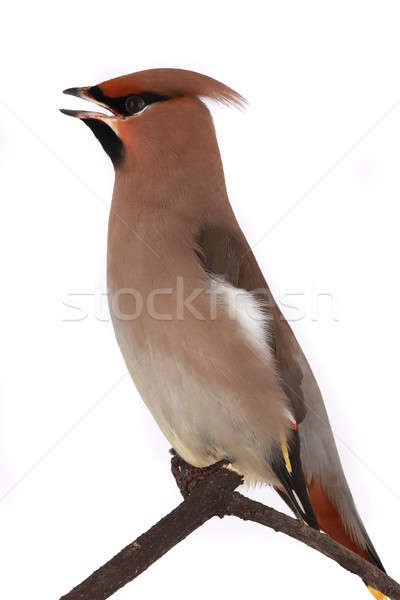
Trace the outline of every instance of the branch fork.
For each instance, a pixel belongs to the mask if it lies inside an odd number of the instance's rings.
[[[204,469],[197,469],[184,461],[172,450],[171,469],[183,497],[183,502],[145,533],[132,542],[60,600],[105,600],[123,586],[134,579],[173,547],[206,522],[213,517],[235,516],[244,520],[250,520],[271,528],[300,541],[335,561],[348,571],[357,575],[367,584],[379,590],[393,600],[400,600],[400,587],[398,583],[375,566],[326,535],[293,518],[242,495],[234,490],[244,481],[239,474],[225,467],[229,461],[222,461]]]

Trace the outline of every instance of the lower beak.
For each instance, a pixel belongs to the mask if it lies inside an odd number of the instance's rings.
[[[107,114],[93,111],[77,110],[65,109],[60,109],[61,112],[69,116],[76,117],[82,119],[95,119],[103,121],[107,121],[113,118],[114,115]],[[101,104],[92,98],[89,92],[90,87],[76,87],[74,88],[69,88],[63,91],[64,94],[72,95],[96,103]]]
[[[77,110],[67,109],[59,109],[62,113],[72,117],[76,117],[82,119],[96,119],[104,121],[111,119],[111,115],[108,115],[94,111]]]

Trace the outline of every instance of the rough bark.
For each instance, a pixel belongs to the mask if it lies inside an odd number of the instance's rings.
[[[347,570],[359,576],[368,584],[386,594],[393,600],[400,600],[400,588],[399,584],[372,564],[336,542],[328,536],[311,528],[297,520],[233,491],[242,483],[242,478],[236,473],[227,469],[223,461],[205,469],[197,469],[189,465],[173,453],[172,464],[172,471],[184,499],[182,503],[150,529],[121,551],[60,600],[104,600],[141,573],[172,548],[213,516],[233,516],[262,524],[296,539],[329,557]]]

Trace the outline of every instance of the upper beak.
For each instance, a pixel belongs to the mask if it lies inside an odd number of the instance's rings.
[[[114,113],[113,115],[92,111],[78,110],[64,109],[60,109],[61,112],[67,115],[83,119],[96,119],[106,121],[112,118],[115,113],[106,105],[94,99],[90,94],[90,86],[80,87],[68,88],[63,91],[63,93],[81,98],[95,103],[106,108],[106,109]]]
[[[74,87],[72,88],[68,88],[63,91],[64,94],[71,95],[88,99],[88,93],[89,87],[83,87],[77,88],[79,87]]]

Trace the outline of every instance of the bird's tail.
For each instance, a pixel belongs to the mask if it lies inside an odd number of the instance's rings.
[[[368,584],[368,589],[374,597],[377,600],[384,600],[387,598],[383,593],[369,585]]]
[[[363,531],[366,543],[364,548],[352,538],[347,529],[339,512],[330,499],[328,495],[324,490],[319,480],[314,477],[307,486],[311,503],[319,525],[322,530],[338,542],[370,562],[385,572],[383,565],[368,536],[361,522],[360,527]],[[385,600],[386,596],[378,590],[367,584],[366,584],[372,595],[378,600]]]
[[[340,512],[328,495],[318,477],[313,477],[309,483],[306,482],[300,456],[300,443],[297,424],[292,422],[293,430],[288,434],[281,434],[280,447],[276,447],[272,456],[271,465],[280,482],[281,487],[275,486],[276,490],[299,518],[315,529],[320,529],[341,544],[375,565],[385,573],[384,568],[355,509],[353,516],[356,520],[360,535],[357,541],[356,536],[351,536],[350,529],[346,525]],[[378,600],[385,600],[386,596],[370,585],[366,584],[372,595]]]

